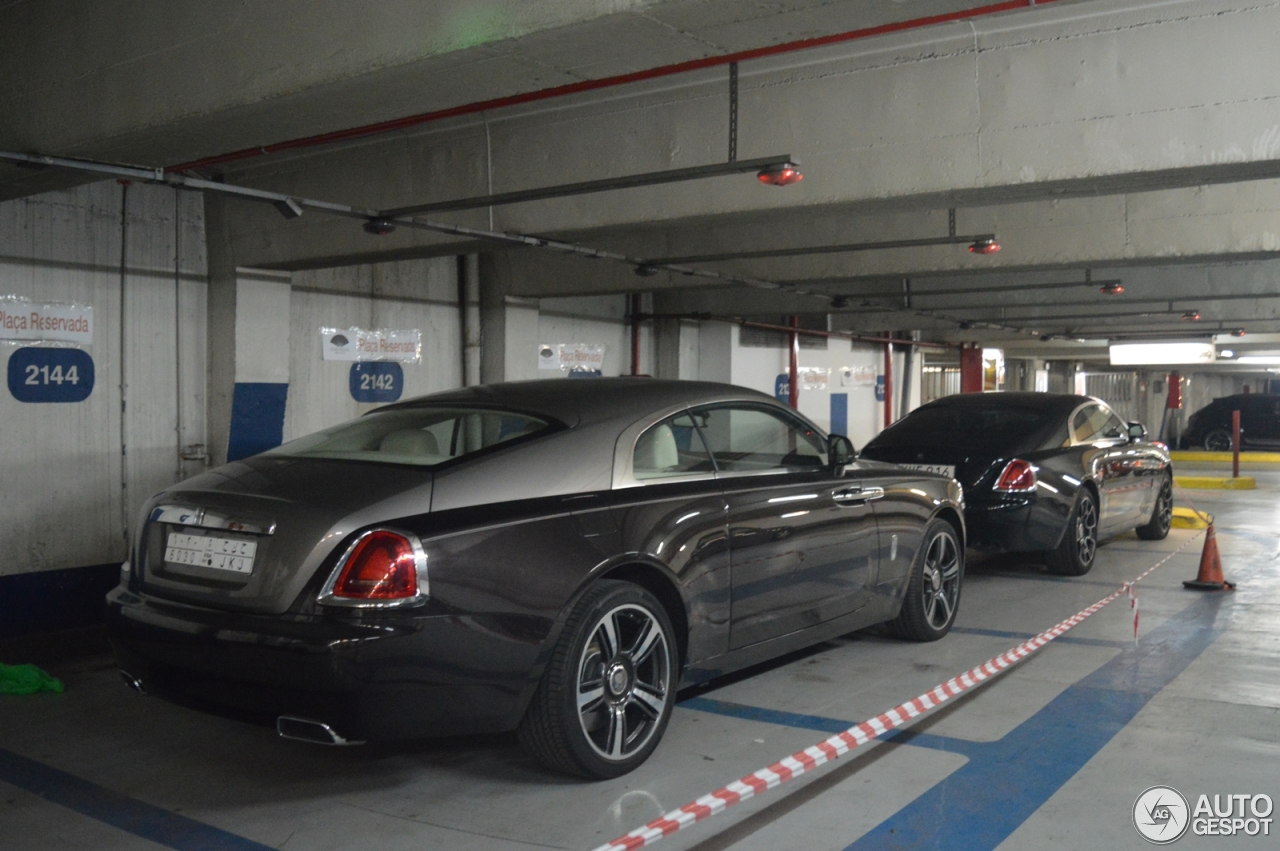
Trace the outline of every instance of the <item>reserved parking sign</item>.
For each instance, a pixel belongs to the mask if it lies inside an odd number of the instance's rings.
[[[23,403],[71,403],[83,401],[91,394],[95,379],[94,363],[88,352],[75,348],[24,347],[13,352],[9,359],[7,376],[9,391],[14,398]]]

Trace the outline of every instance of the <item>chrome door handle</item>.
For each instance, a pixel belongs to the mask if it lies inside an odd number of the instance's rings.
[[[855,505],[882,498],[884,494],[883,488],[877,487],[853,487],[833,492],[832,497],[833,501],[839,505]]]

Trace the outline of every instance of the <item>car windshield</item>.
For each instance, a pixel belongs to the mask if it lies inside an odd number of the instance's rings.
[[[1005,452],[1022,443],[1047,422],[1047,415],[1037,410],[1003,405],[955,405],[919,409],[883,432],[875,441],[876,446],[944,446],[983,452]]]
[[[549,422],[523,413],[489,410],[423,407],[385,410],[289,442],[269,451],[270,455],[360,461],[430,467],[480,452],[494,446],[534,435],[549,428]]]

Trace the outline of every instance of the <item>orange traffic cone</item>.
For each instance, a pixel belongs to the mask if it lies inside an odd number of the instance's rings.
[[[1197,579],[1183,582],[1185,587],[1196,590],[1231,590],[1235,588],[1235,584],[1225,581],[1214,531],[1213,523],[1209,521]]]

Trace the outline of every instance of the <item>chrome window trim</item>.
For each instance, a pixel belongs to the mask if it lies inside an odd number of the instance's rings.
[[[318,603],[329,606],[363,609],[382,609],[397,608],[421,604],[429,598],[429,585],[426,553],[418,537],[403,530],[390,527],[380,526],[365,530],[352,541],[328,577],[317,599]],[[335,596],[334,590],[337,580],[352,555],[361,542],[376,532],[389,532],[407,539],[414,553],[417,593],[412,597],[389,600],[365,600]]]
[[[158,506],[152,510],[148,521],[260,535],[273,535],[277,527],[276,521],[247,520],[222,514],[217,511],[201,507],[168,504]]]
[[[774,467],[758,470],[742,470],[718,471],[715,475],[717,479],[732,479],[773,475],[783,475],[803,473],[819,473],[827,470],[826,465],[816,467]]]
[[[1098,446],[1103,442],[1118,441],[1128,443],[1128,437],[1110,438],[1101,438],[1097,440],[1077,440],[1074,435],[1074,430],[1072,422],[1078,413],[1086,407],[1097,406],[1106,411],[1110,416],[1114,416],[1123,424],[1125,423],[1106,402],[1095,397],[1089,397],[1088,401],[1081,404],[1072,410],[1066,420],[1070,445],[1074,447],[1086,445]]]

